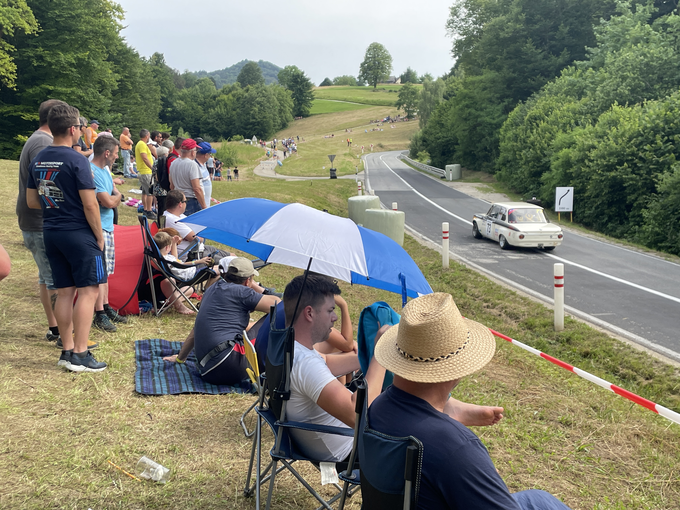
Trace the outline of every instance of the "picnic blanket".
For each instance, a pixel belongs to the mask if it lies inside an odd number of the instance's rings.
[[[254,393],[256,390],[249,380],[245,379],[238,386],[214,385],[204,381],[201,377],[197,367],[197,361],[193,353],[187,358],[186,363],[176,363],[164,361],[163,357],[179,353],[182,342],[171,342],[161,339],[146,339],[135,341],[136,370],[135,377],[135,388],[138,393],[149,395],[160,395],[190,393],[221,394],[228,393]]]

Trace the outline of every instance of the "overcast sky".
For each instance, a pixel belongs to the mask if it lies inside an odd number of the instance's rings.
[[[295,65],[304,71],[317,86],[324,79],[347,74],[356,76],[368,45],[375,41],[383,44],[393,57],[393,74],[399,75],[410,66],[420,75],[428,72],[437,77],[449,71],[453,64],[450,54],[452,40],[446,36],[445,25],[453,0],[428,0],[422,3],[402,0],[345,0],[333,2],[314,0],[255,1],[211,0],[116,0],[125,10],[123,37],[143,56],[148,57],[155,52],[162,52],[168,65],[180,71],[219,70],[245,59],[269,61],[278,66]]]

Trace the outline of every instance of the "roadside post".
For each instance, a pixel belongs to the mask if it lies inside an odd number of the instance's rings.
[[[449,268],[449,222],[442,222],[442,262],[443,268]]]
[[[554,330],[557,332],[564,330],[564,264],[560,263],[554,263]]]
[[[358,189],[358,196],[362,196],[362,183],[361,181],[357,181]]]
[[[336,156],[334,155],[328,155],[331,165],[330,172],[330,179],[337,179],[336,169],[334,168],[333,167],[333,162]]]
[[[560,212],[570,212],[570,221],[573,222],[573,211],[574,189],[573,187],[556,187],[555,210],[558,214],[558,221],[560,221]]]
[[[393,211],[397,211],[398,210],[397,203],[398,202],[392,202],[392,209]]]

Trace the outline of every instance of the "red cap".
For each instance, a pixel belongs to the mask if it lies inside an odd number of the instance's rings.
[[[182,150],[192,150],[197,148],[198,146],[196,142],[192,139],[187,139],[182,142],[181,147]]]

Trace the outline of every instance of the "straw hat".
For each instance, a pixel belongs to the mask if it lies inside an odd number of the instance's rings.
[[[481,324],[462,317],[450,294],[440,293],[432,293],[413,300],[404,307],[400,323],[390,328],[380,339],[375,348],[375,358],[386,369],[403,378],[414,382],[431,383],[452,381],[473,373],[485,366],[493,357],[496,344],[493,336],[489,329]]]

